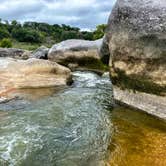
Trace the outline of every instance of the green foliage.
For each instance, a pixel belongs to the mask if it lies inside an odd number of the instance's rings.
[[[61,35],[61,40],[64,41],[62,40],[73,39],[80,39],[81,38],[81,34],[75,31],[63,31]]]
[[[27,42],[18,42],[17,40],[13,40],[13,47],[16,48],[22,49],[25,50],[31,50],[29,51],[34,50],[35,50],[41,46],[41,44],[39,43],[32,43],[34,44]],[[46,44],[45,46],[47,46]]]
[[[98,28],[93,32],[82,31],[77,27],[73,27],[65,24],[59,25],[58,24],[50,25],[48,23],[28,22],[23,23],[25,24],[20,24],[18,21],[14,20],[11,22],[7,21],[7,20],[2,22],[1,18],[0,21],[0,41],[4,38],[10,38],[13,42],[14,40],[13,44],[17,43],[16,46],[20,44],[18,44],[18,42],[22,42],[24,43],[19,45],[23,45],[24,48],[25,43],[29,43],[35,45],[39,45],[37,44],[42,43],[44,45],[49,45],[49,46],[56,43],[56,42],[60,42],[69,39],[76,39],[95,40],[103,37],[104,33],[104,28],[105,30],[106,25],[103,24],[96,27]]]
[[[107,25],[106,24],[102,24],[97,26],[95,31],[94,32],[94,38],[93,36],[94,40],[96,40],[102,38],[104,36]]]
[[[5,27],[0,27],[0,39],[7,38],[11,37],[10,36],[9,32],[6,28],[5,30]]]
[[[12,46],[12,41],[10,39],[6,38],[4,38],[0,43],[0,47],[7,48],[11,48]]]
[[[86,40],[93,40],[93,32],[82,31],[81,34],[82,32],[82,38]]]
[[[34,43],[38,43],[42,42],[42,37],[40,33],[35,30],[30,29],[26,28],[20,28],[16,29],[13,29],[12,32],[12,37],[21,42],[27,42]]]

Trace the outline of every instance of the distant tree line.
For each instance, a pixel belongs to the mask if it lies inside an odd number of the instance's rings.
[[[0,18],[0,40],[7,39],[15,40],[19,42],[39,43],[46,43],[50,41],[57,42],[58,42],[69,39],[76,39],[95,40],[103,37],[106,26],[104,24],[97,26],[95,31],[91,32],[85,31],[81,31],[80,28],[70,26],[65,24],[59,25],[58,24],[50,25],[47,23],[30,22],[26,22],[22,24],[13,19],[13,21],[9,23],[8,21],[2,21]]]

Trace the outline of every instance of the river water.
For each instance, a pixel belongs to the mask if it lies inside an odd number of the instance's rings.
[[[19,97],[7,103],[0,104],[0,166],[75,166],[134,166],[151,165],[162,166],[166,165],[166,123],[159,120],[144,113],[120,107],[113,109],[112,85],[107,74],[101,77],[96,74],[89,72],[73,72],[74,84],[69,87],[63,87],[56,89],[29,89],[17,91],[14,95]]]

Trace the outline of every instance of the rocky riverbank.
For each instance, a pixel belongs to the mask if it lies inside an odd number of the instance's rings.
[[[166,116],[166,71],[166,5],[165,0],[152,0],[148,1],[144,0],[140,1],[118,0],[109,18],[107,31],[104,38],[96,41],[76,40],[78,39],[67,40],[54,45],[49,49],[43,46],[32,52],[28,52],[24,50],[8,49],[0,49],[0,57],[10,57],[18,59],[29,59],[25,60],[3,59],[0,68],[0,79],[2,80],[0,84],[1,89],[0,94],[1,95],[16,88],[24,88],[29,87],[33,88],[64,85],[71,81],[71,71],[79,70],[84,71],[93,71],[102,74],[110,69],[110,77],[114,87],[115,100],[133,107],[137,108],[164,119]],[[104,65],[103,62],[107,64],[109,60],[109,67]],[[7,87],[7,90],[3,90]]]
[[[69,40],[53,45],[51,49],[43,46],[40,47],[36,50],[31,52],[29,51],[11,48],[0,49],[0,80],[1,78],[0,87],[0,91],[1,103],[10,101],[13,97],[9,97],[8,95],[15,92],[19,89],[31,88],[35,89],[40,88],[52,87],[63,86],[70,84],[72,82],[71,71],[79,70],[80,71],[92,71],[102,75],[108,68],[102,63],[100,55],[100,50],[102,43],[102,39],[96,41],[76,40]]]
[[[166,120],[166,97],[159,96],[145,93],[137,91],[135,93],[126,89],[127,90],[122,90],[119,88],[115,86],[114,87],[114,98],[117,103],[118,104],[133,108],[139,110],[141,110],[147,113],[155,116],[161,119],[162,119]]]
[[[15,90],[16,89],[39,88],[53,87],[60,86],[64,86],[71,82],[72,78],[71,77],[71,71],[67,68],[58,64],[55,62],[51,62],[47,60],[36,59],[32,58],[27,60],[18,60],[10,58],[3,58],[1,59],[0,60],[0,81],[1,79],[0,86],[0,96],[3,97],[7,96],[8,93]]]
[[[144,0],[140,1],[131,1],[117,0],[115,5],[110,16],[108,23],[107,31],[102,45],[102,54],[106,57],[110,56],[109,64],[110,68],[110,75],[114,88],[115,99],[130,106],[137,108],[159,117],[165,119],[166,115],[166,69],[166,4],[165,0],[152,0],[148,1]]]

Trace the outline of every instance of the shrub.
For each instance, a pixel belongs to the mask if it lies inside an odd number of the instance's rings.
[[[14,29],[12,32],[12,36],[19,41],[22,42],[38,43],[42,42],[42,35],[38,32],[35,30],[30,29],[26,28],[20,28],[18,29]]]
[[[12,46],[12,41],[10,39],[4,38],[0,43],[0,47],[7,48],[11,48]]]
[[[75,31],[63,31],[61,35],[61,39],[62,41],[70,39],[80,39],[81,38],[81,34]]]
[[[6,38],[10,37],[10,35],[7,29],[3,28],[5,27],[0,27],[0,39]]]
[[[96,40],[102,38],[104,36],[107,25],[103,24],[97,26],[95,31],[94,32],[94,40]]]

